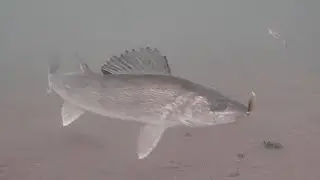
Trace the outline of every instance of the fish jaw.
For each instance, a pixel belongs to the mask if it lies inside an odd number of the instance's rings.
[[[235,112],[215,112],[215,121],[214,125],[228,124],[236,122],[240,117],[242,117],[243,114],[241,113],[242,114]]]

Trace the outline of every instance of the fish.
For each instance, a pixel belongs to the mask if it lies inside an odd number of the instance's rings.
[[[228,97],[213,89],[191,81],[185,78],[172,75],[171,70],[166,56],[164,56],[155,48],[145,47],[138,50],[125,51],[119,56],[112,56],[101,65],[100,72],[93,72],[85,61],[77,56],[80,67],[80,72],[74,72],[60,73],[60,60],[54,58],[50,62],[48,73],[48,93],[55,92],[63,99],[63,104],[61,108],[62,127],[69,125],[80,117],[84,112],[89,112],[109,118],[134,122],[141,125],[140,131],[137,137],[137,142],[136,153],[139,159],[144,159],[152,152],[157,145],[168,128],[181,127],[202,127],[232,123],[239,119],[243,119],[251,114],[253,107],[255,98],[255,94],[252,90],[247,106],[241,103]]]
[[[279,33],[275,31],[270,28],[268,28],[268,33],[272,36],[274,37],[272,38],[279,39],[281,37]]]
[[[270,28],[268,28],[268,34],[270,34],[274,39],[279,40],[280,40],[282,39],[283,45],[284,49],[288,48],[287,47],[287,43],[286,39],[283,39],[281,37],[281,35],[277,32],[273,30]]]

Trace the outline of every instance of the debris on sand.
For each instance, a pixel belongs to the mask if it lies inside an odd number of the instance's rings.
[[[232,177],[233,178],[239,176],[240,176],[240,172],[238,168],[235,172],[233,172],[229,173],[228,177]]]
[[[242,160],[243,158],[244,160],[245,154],[243,153],[239,153],[238,152],[237,157]]]
[[[282,149],[283,147],[283,145],[278,142],[266,141],[265,139],[263,142],[264,148],[269,149]]]

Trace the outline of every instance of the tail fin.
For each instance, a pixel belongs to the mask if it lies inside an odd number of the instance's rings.
[[[55,54],[53,54],[49,61],[49,69],[48,74],[50,75],[51,73],[51,75],[56,73],[60,67],[60,62],[61,60],[59,55]]]
[[[256,94],[252,91],[250,94],[250,98],[248,102],[248,107],[247,114],[250,115],[253,109],[254,103],[256,98]]]
[[[49,61],[48,76],[48,86],[46,95],[49,95],[52,91],[52,84],[51,79],[52,75],[57,73],[57,72],[60,67],[60,60],[61,62],[60,56],[56,55],[58,54],[53,54],[55,55],[52,55]]]

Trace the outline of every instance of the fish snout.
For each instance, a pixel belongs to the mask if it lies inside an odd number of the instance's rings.
[[[254,105],[256,96],[256,95],[253,91],[252,93],[251,91],[250,96],[247,106],[246,106],[243,104],[238,103],[238,104],[236,103],[232,105],[234,106],[229,107],[229,111],[233,113],[233,114],[237,114],[234,116],[247,116],[251,115]]]
[[[256,98],[256,94],[253,92],[251,92],[250,95],[250,97],[248,101],[247,105],[241,103],[237,101],[232,101],[228,104],[228,108],[227,108],[229,112],[241,115],[241,114],[247,116],[251,115],[251,114],[253,110]]]

